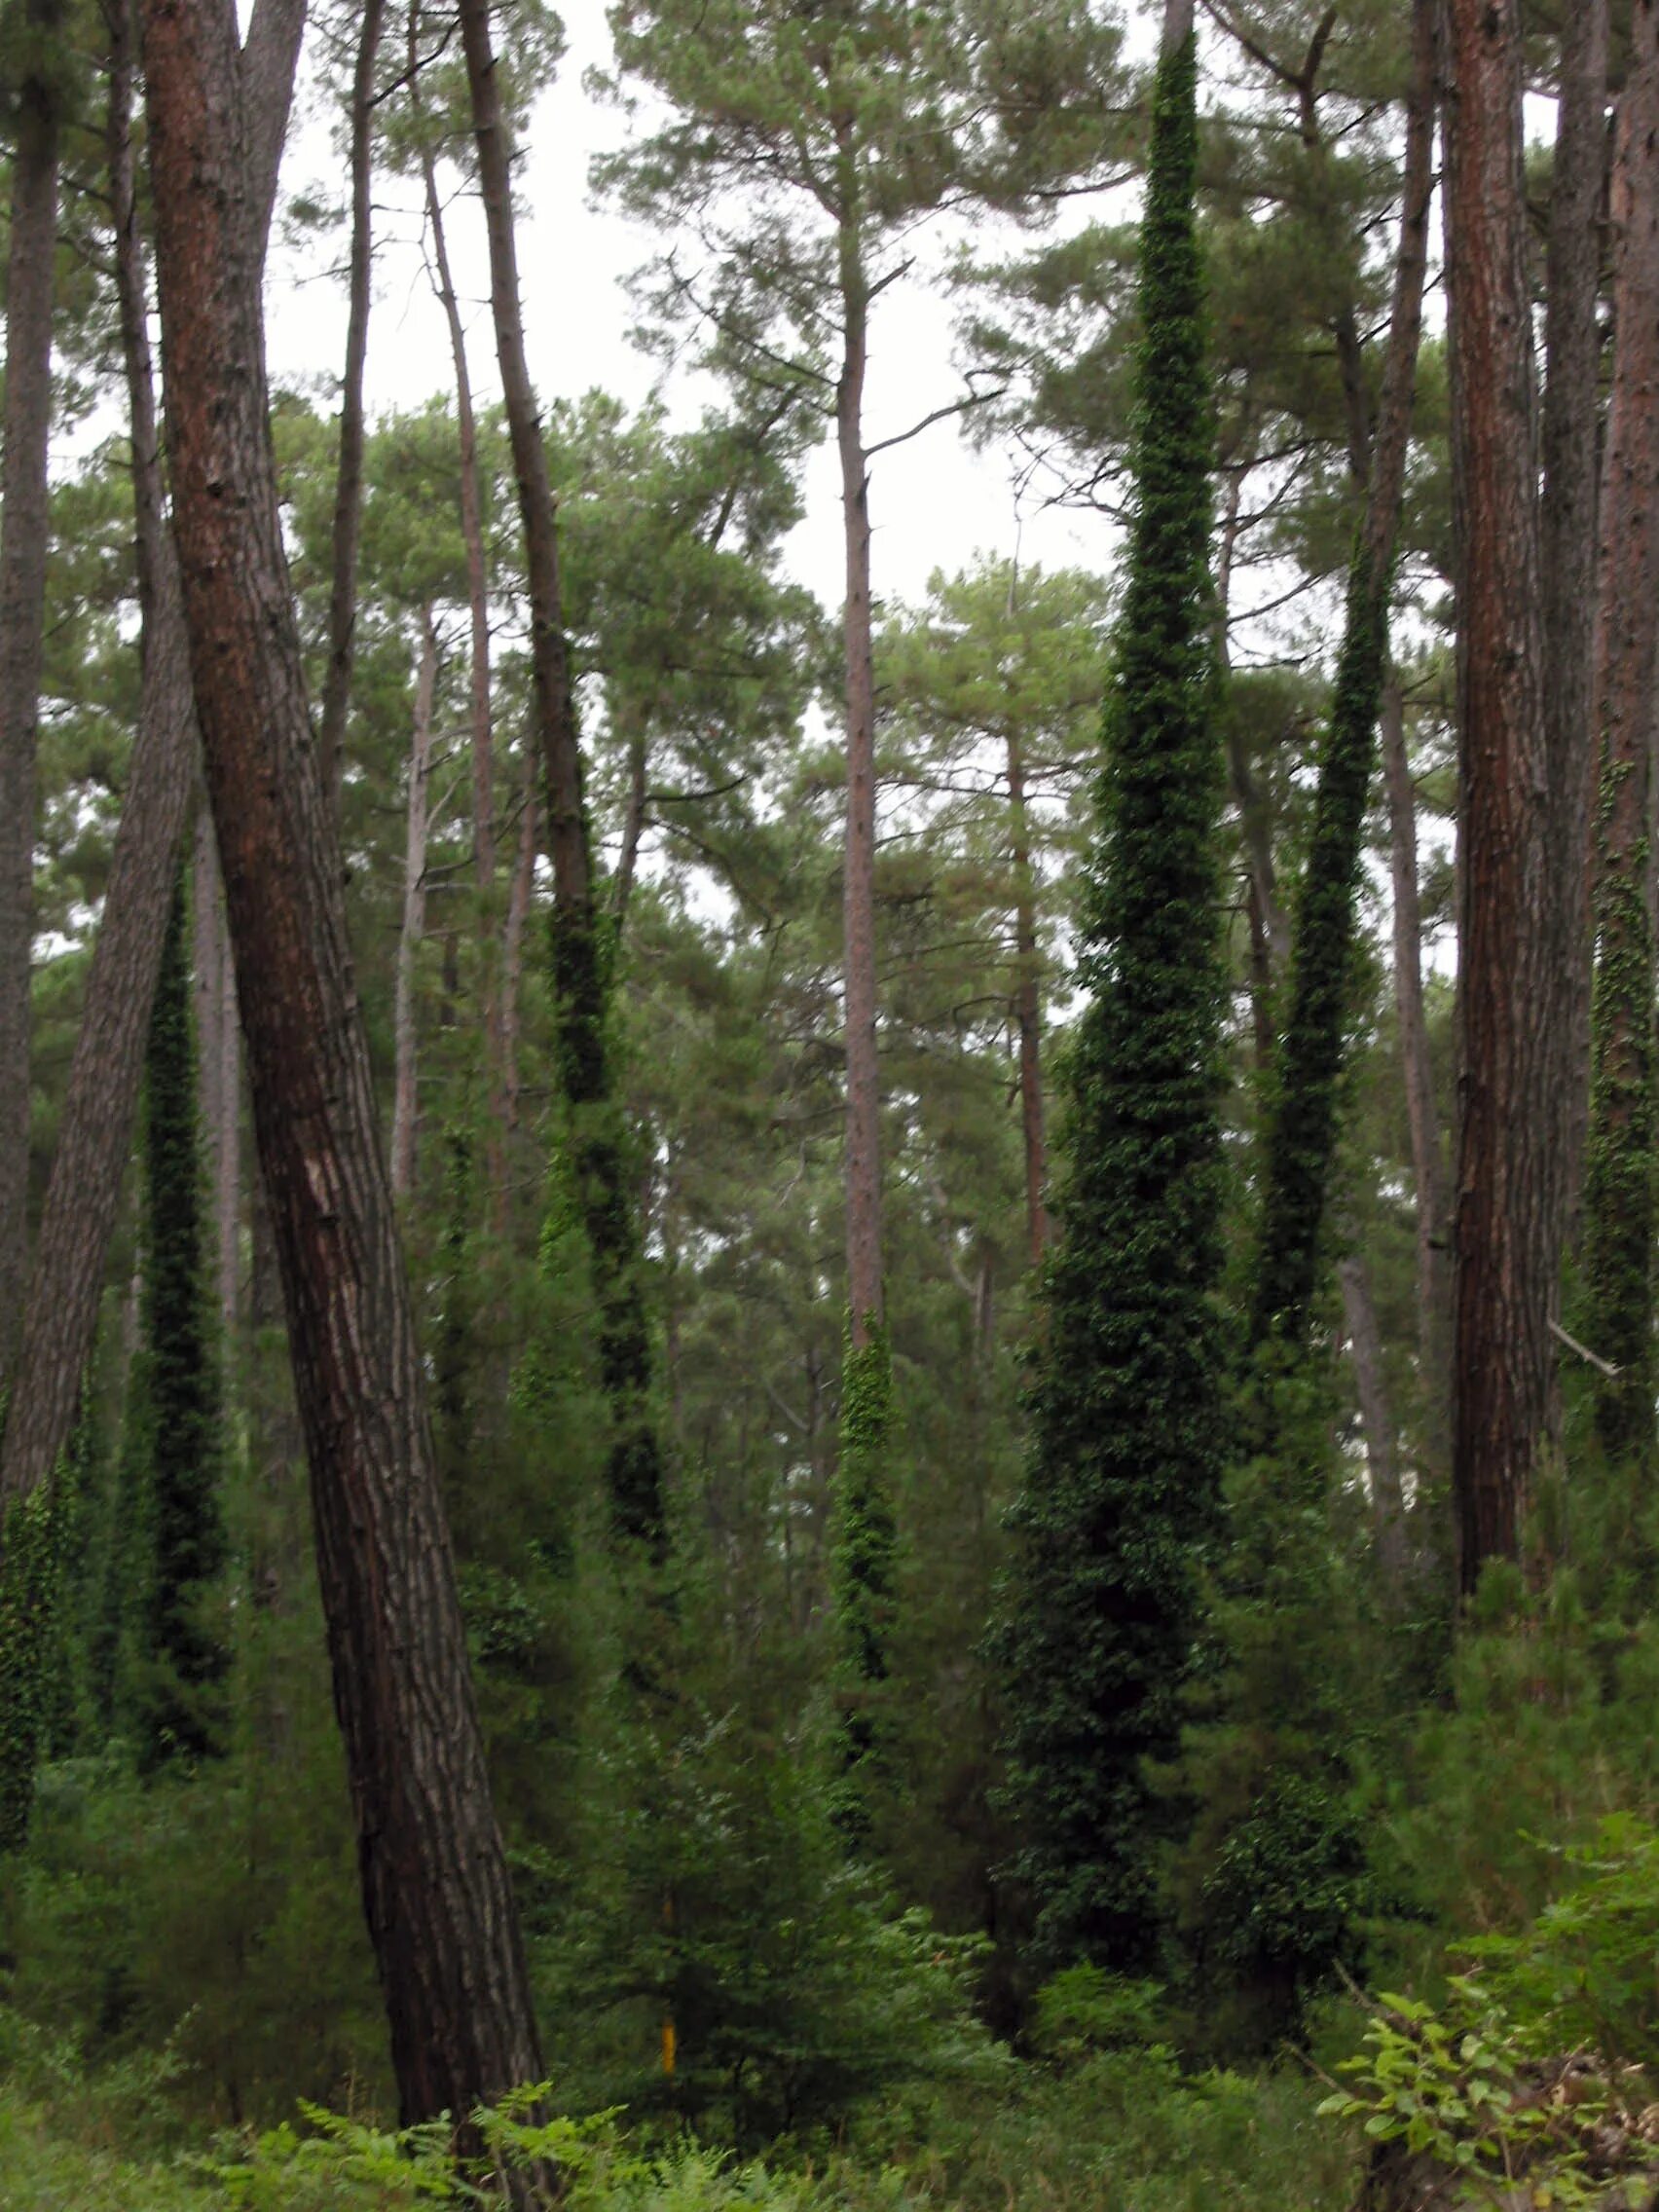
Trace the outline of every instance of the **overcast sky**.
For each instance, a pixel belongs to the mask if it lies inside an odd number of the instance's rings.
[[[598,386],[637,405],[661,370],[630,344],[626,276],[651,255],[653,235],[593,206],[586,180],[592,155],[620,141],[626,119],[583,92],[583,72],[611,55],[603,0],[563,0],[569,48],[556,82],[538,104],[523,150],[519,254],[532,373],[543,397],[573,396]],[[932,569],[965,567],[978,551],[1007,556],[1016,541],[1011,456],[972,453],[948,422],[871,464],[874,585],[877,598],[920,599]],[[415,194],[398,179],[377,179],[377,257],[367,373],[369,408],[413,407],[452,387],[447,338],[419,252],[421,227]],[[963,386],[952,370],[952,318],[948,305],[909,279],[883,295],[873,326],[866,436],[872,444],[958,394]],[[334,406],[345,333],[344,283],[321,265],[346,250],[341,237],[320,250],[276,246],[272,259],[267,341],[273,381],[310,384],[322,407]],[[837,471],[832,445],[822,446],[807,465],[808,517],[787,548],[791,571],[831,607],[842,597]],[[450,223],[458,285],[468,319],[472,375],[480,396],[497,391],[482,222],[470,201],[455,206]],[[1102,569],[1110,562],[1110,530],[1099,518],[1045,512],[1027,498],[1020,535],[1021,560]],[[292,138],[281,179],[286,197],[315,186],[339,200],[345,189],[327,117],[313,101]],[[670,380],[663,396],[678,417],[693,418],[701,397],[693,382]]]

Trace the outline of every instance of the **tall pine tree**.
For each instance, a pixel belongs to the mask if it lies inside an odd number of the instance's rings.
[[[1038,1954],[1053,1962],[1081,1953],[1124,1968],[1146,1962],[1156,1937],[1155,1810],[1142,1773],[1145,1760],[1173,1751],[1195,1611],[1198,1554],[1215,1519],[1221,1478],[1223,1352],[1218,1318],[1223,903],[1217,831],[1224,769],[1215,715],[1208,550],[1211,411],[1203,344],[1203,286],[1195,226],[1196,56],[1190,8],[1170,0],[1154,94],[1152,150],[1142,235],[1134,511],[1123,623],[1106,713],[1096,845],[1088,865],[1076,980],[1085,1002],[1065,1072],[1067,1170],[1056,1197],[1057,1235],[1047,1281],[1047,1321],[1032,1396],[1035,1433],[1025,1488],[1013,1516],[1017,1549],[1002,1643],[1010,1688],[1010,1794],[1023,1822],[1019,1870],[1033,1897]]]

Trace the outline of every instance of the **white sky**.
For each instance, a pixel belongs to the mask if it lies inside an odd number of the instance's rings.
[[[574,397],[598,386],[636,405],[647,396],[660,367],[629,343],[632,313],[624,279],[653,253],[654,235],[592,204],[586,182],[591,157],[622,140],[626,118],[584,93],[583,72],[611,58],[603,0],[561,0],[569,47],[555,83],[539,102],[523,145],[518,249],[532,374],[543,398]],[[1009,555],[1017,535],[1010,455],[972,453],[948,421],[872,462],[873,580],[876,597],[920,600],[933,568],[955,571],[980,552]],[[447,337],[419,254],[421,224],[414,191],[383,175],[377,178],[377,259],[367,373],[368,408],[414,407],[452,387]],[[963,389],[952,370],[951,308],[911,277],[883,295],[873,326],[866,436],[871,444],[898,431]],[[322,408],[335,406],[347,308],[341,275],[319,267],[331,248],[300,254],[280,243],[273,249],[267,321],[272,381],[311,384]],[[843,597],[838,478],[832,444],[822,445],[807,461],[807,517],[786,548],[790,571],[833,608]],[[468,319],[470,371],[480,398],[497,392],[483,226],[473,203],[459,202],[449,218],[457,285]],[[1101,569],[1111,560],[1111,527],[1101,518],[1041,509],[1028,498],[1018,543],[1022,561]],[[327,116],[314,102],[291,136],[282,173],[283,198],[312,187],[338,201],[346,189]],[[692,420],[710,389],[671,376],[662,395],[676,416]],[[344,234],[331,244],[343,263]]]

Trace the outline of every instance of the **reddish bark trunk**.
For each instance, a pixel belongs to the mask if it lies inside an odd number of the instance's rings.
[[[1485,1560],[1517,1558],[1530,1479],[1548,1427],[1553,1367],[1549,1320],[1559,1266],[1562,1164],[1555,1122],[1557,1055],[1540,1012],[1555,1005],[1559,968],[1551,920],[1550,765],[1544,696],[1536,430],[1522,148],[1519,0],[1449,0],[1446,233],[1458,595],[1458,690],[1460,736],[1459,1133],[1455,1271],[1453,1466],[1462,1588],[1472,1591]]]
[[[492,1810],[402,1254],[377,1126],[372,1076],[346,944],[339,845],[315,756],[282,539],[269,429],[258,265],[249,248],[247,148],[233,14],[217,0],[144,0],[142,16],[176,541],[205,759],[227,889],[255,1110],[310,1467],[320,1584],[356,1823],[364,1907],[384,1984],[403,2119],[465,2112],[539,2072],[539,2057],[506,1862]]]

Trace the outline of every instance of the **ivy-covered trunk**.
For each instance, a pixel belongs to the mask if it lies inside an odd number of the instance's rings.
[[[212,1600],[228,1555],[221,1493],[224,1442],[220,1354],[215,1336],[198,1093],[198,1063],[189,960],[189,909],[181,873],[168,915],[146,1051],[141,1357],[145,1376],[145,1525],[148,1535],[135,1697],[140,1767],[151,1772],[172,1759],[193,1760],[224,1751],[226,1725],[220,1690],[231,1660],[222,1626],[211,1619]]]
[[[1273,1067],[1266,1145],[1265,1191],[1251,1326],[1253,1347],[1274,1341],[1294,1352],[1304,1341],[1319,1273],[1340,1124],[1340,1082],[1351,1017],[1358,896],[1363,861],[1363,830],[1386,670],[1391,564],[1403,493],[1426,266],[1434,109],[1435,0],[1415,0],[1412,90],[1408,110],[1402,219],[1389,337],[1365,520],[1350,567],[1346,625],[1328,725],[1320,755],[1308,857],[1295,906],[1287,1018]],[[1355,459],[1363,467],[1367,449],[1356,445]]]
[[[1046,1312],[1032,1393],[1033,1440],[1015,1530],[999,1658],[1009,1689],[1008,1793],[1020,1825],[1019,1874],[1035,1905],[1037,1952],[1055,1965],[1081,1954],[1124,1970],[1146,1966],[1158,1949],[1157,1811],[1145,1763],[1174,1752],[1197,1610],[1198,1551],[1217,1526],[1222,1462],[1224,1360],[1219,1324],[1224,904],[1219,827],[1225,772],[1215,695],[1209,536],[1212,424],[1203,337],[1204,291],[1196,228],[1196,50],[1189,13],[1176,0],[1157,74],[1139,283],[1141,317],[1130,552],[1115,673],[1106,707],[1095,839],[1086,865],[1076,980],[1083,1004],[1067,1067]]]
[[[640,1232],[608,1033],[608,963],[597,901],[568,643],[563,626],[556,512],[524,341],[511,196],[509,139],[496,74],[488,0],[462,0],[461,16],[489,242],[497,345],[524,533],[529,585],[534,710],[541,746],[546,802],[545,827],[554,881],[552,927],[557,1075],[569,1115],[568,1141],[572,1183],[585,1228],[599,1313],[600,1376],[611,1419],[608,1477],[612,1531],[660,1566],[667,1551],[662,1456],[652,1398],[653,1361],[641,1272]]]

